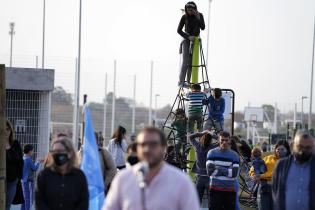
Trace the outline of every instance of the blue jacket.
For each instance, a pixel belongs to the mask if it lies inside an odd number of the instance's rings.
[[[208,98],[209,110],[209,117],[219,122],[223,122],[224,120],[225,102],[225,100],[222,96],[217,102],[212,95]]]
[[[279,161],[275,168],[273,172],[272,182],[272,186],[273,206],[274,210],[285,210],[285,191],[286,187],[287,175],[291,165],[292,160],[293,162],[293,157],[292,155],[288,157],[280,160]],[[315,209],[315,197],[315,178],[314,180],[315,174],[315,155],[313,155],[311,162],[311,167],[310,171],[311,175],[309,190],[310,196],[309,205],[309,209],[311,210]]]
[[[22,182],[26,182],[30,179],[28,178],[32,178],[32,172],[36,171],[39,168],[40,164],[39,162],[34,163],[31,157],[29,156],[24,155],[23,160],[24,160],[23,173]]]

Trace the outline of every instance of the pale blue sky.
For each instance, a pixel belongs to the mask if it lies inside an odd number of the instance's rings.
[[[313,27],[315,8],[315,2],[311,0],[213,0],[211,13],[210,36],[209,69],[210,82],[216,87],[230,88],[236,90],[236,109],[241,110],[250,102],[252,106],[258,106],[264,103],[272,103],[277,102],[282,111],[292,110],[296,101],[300,110],[301,95],[309,96]],[[105,73],[109,72],[109,84],[108,91],[112,91],[113,60],[117,58],[118,70],[117,94],[121,96],[132,97],[133,75],[137,73],[137,102],[149,105],[149,82],[150,60],[154,60],[154,94],[158,93],[161,95],[158,103],[159,107],[173,102],[176,94],[179,66],[179,59],[178,50],[181,37],[175,32],[181,15],[181,10],[186,2],[182,0],[161,0],[157,1],[147,0],[121,1],[83,0],[82,53],[82,70],[81,93],[88,93],[91,100],[101,101],[104,94],[104,81]],[[46,0],[47,4],[46,57],[46,67],[56,69],[56,85],[61,85],[73,93],[74,81],[74,60],[77,55],[78,35],[78,0]],[[14,66],[35,67],[35,55],[41,55],[42,6],[42,0],[0,0],[0,62],[9,63],[9,29],[8,25],[10,21],[16,22],[16,34],[14,38]],[[206,19],[208,14],[208,0],[197,0],[198,10],[203,13]],[[203,31],[201,36],[206,46],[206,37],[207,31]]]

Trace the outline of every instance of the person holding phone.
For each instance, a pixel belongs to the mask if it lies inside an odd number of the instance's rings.
[[[184,39],[181,44],[180,52],[182,53],[182,64],[181,71],[179,77],[179,86],[180,86],[184,85],[186,76],[187,73],[187,80],[186,80],[189,84],[191,76],[191,69],[192,55],[193,54],[189,53],[190,43],[194,41],[195,37],[198,37],[200,33],[200,29],[203,30],[205,29],[205,24],[203,16],[197,9],[197,6],[192,0],[185,5],[185,13],[181,18],[178,27],[177,31]],[[183,30],[184,27],[184,32]]]

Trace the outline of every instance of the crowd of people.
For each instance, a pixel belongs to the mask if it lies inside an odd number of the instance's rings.
[[[190,144],[196,152],[196,158],[191,171],[197,175],[195,183],[185,172],[163,161],[167,150],[168,142],[163,131],[154,127],[146,127],[130,137],[131,141],[128,146],[127,131],[122,125],[116,129],[108,145],[104,147],[103,137],[95,132],[98,147],[96,152],[100,160],[100,168],[103,176],[106,199],[102,210],[198,210],[206,196],[209,210],[240,210],[238,195],[240,186],[239,175],[243,173],[241,165],[245,162],[251,167],[248,173],[254,183],[251,190],[256,196],[259,210],[315,210],[315,170],[314,139],[307,130],[298,130],[291,145],[286,141],[278,141],[274,148],[273,154],[265,155],[266,143],[261,149],[224,130],[224,117],[225,101],[219,88],[213,89],[212,94],[208,97],[209,90],[201,90],[200,84],[190,84],[191,70],[191,44],[205,27],[203,15],[198,11],[195,2],[188,2],[185,6],[185,12],[180,21],[177,32],[185,39],[182,43],[183,62],[178,84],[182,87],[189,87],[190,91],[186,94],[185,98],[188,102],[187,117],[184,109],[177,109],[171,126],[176,131],[175,138],[175,149],[178,153],[185,149],[185,144]],[[19,142],[14,139],[14,131],[10,122],[6,121],[5,135],[6,149],[6,210],[10,210],[11,204],[21,204],[21,210],[30,210],[35,200],[35,208],[39,210],[87,210],[89,206],[89,194],[87,180],[83,171],[79,168],[83,155],[82,146],[77,152],[67,134],[59,134],[52,140],[49,152],[44,159],[33,160],[34,152],[34,145],[27,144],[22,148]],[[204,105],[209,107],[208,119],[204,122]]]
[[[198,176],[195,185],[187,174],[163,161],[167,145],[167,140],[163,132],[157,128],[151,127],[146,127],[139,132],[135,139],[128,144],[125,127],[119,126],[114,133],[113,138],[106,149],[102,144],[102,137],[95,133],[104,180],[106,200],[103,210],[136,209],[147,209],[154,210],[167,209],[190,210],[199,208],[206,194],[209,210],[230,209],[240,209],[238,198],[240,165],[242,161],[246,161],[244,148],[239,137],[230,135],[226,130],[219,133],[217,143],[209,130],[188,134],[189,140],[196,152],[196,160],[191,170]],[[68,209],[88,210],[89,200],[88,187],[85,175],[79,168],[82,151],[77,152],[69,139],[66,135],[58,135],[53,140],[45,164],[42,159],[33,160],[34,146],[27,144],[22,149],[18,141],[14,139],[14,130],[8,120],[6,125],[7,185],[6,210],[10,209],[11,204],[15,204],[20,201],[15,202],[20,182],[23,197],[21,209],[30,210],[35,199],[35,209]],[[259,210],[280,210],[301,209],[309,210],[314,209],[315,182],[312,178],[315,172],[314,139],[307,130],[298,130],[291,145],[286,141],[282,140],[275,145],[273,154],[265,155],[259,148],[254,147],[251,152],[251,167],[249,173],[255,183],[253,190],[257,189],[257,200]],[[40,168],[41,168],[36,177],[35,172]]]

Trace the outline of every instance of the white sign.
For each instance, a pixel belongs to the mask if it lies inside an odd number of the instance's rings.
[[[26,124],[25,120],[15,120],[15,132],[20,133],[25,133],[26,131]]]

